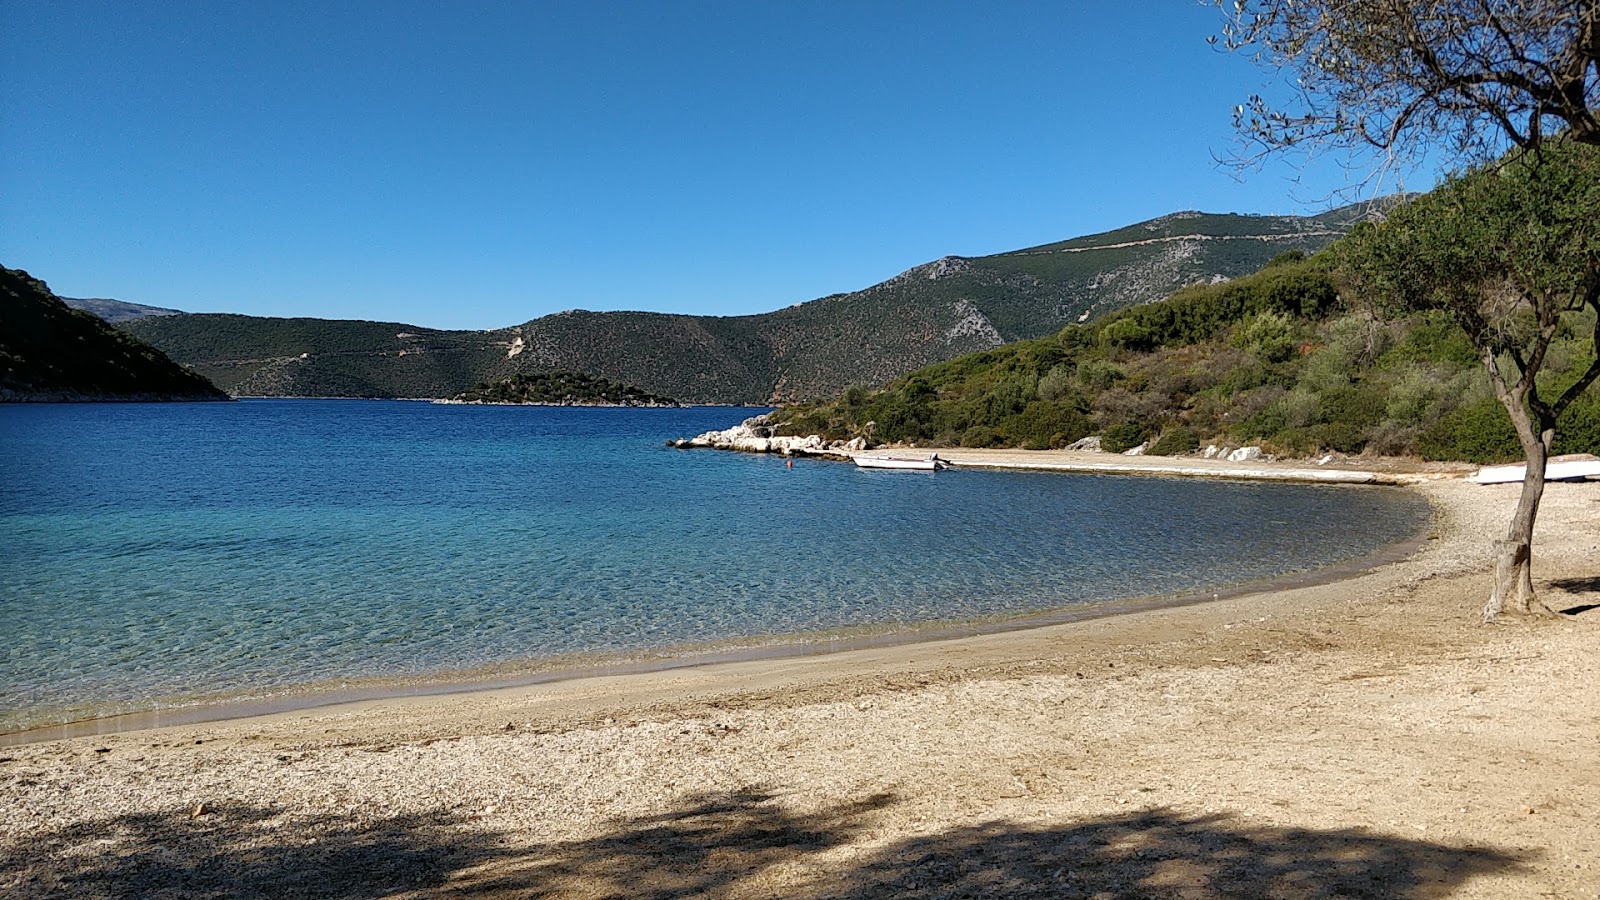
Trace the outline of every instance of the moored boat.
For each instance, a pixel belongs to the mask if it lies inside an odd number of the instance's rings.
[[[1600,458],[1590,454],[1569,454],[1550,457],[1546,464],[1545,481],[1554,481],[1600,477]],[[1483,467],[1468,479],[1480,484],[1495,484],[1520,482],[1524,480],[1526,472],[1526,463]]]
[[[935,471],[948,467],[948,463],[934,454],[920,457],[916,456],[884,454],[857,454],[852,457],[857,466],[863,468],[897,469],[904,470]]]

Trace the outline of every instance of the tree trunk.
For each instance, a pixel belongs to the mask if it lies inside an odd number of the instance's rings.
[[[1535,596],[1531,576],[1532,547],[1534,527],[1545,484],[1545,476],[1549,449],[1554,437],[1554,427],[1545,427],[1536,432],[1532,418],[1521,402],[1501,397],[1510,414],[1524,450],[1527,464],[1521,494],[1506,538],[1494,544],[1497,559],[1495,585],[1491,596],[1483,611],[1484,624],[1493,623],[1509,604],[1512,611],[1524,615],[1556,615],[1553,611]]]

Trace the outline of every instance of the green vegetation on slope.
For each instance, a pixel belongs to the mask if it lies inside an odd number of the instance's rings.
[[[933,365],[898,379],[880,391],[855,385],[832,403],[792,405],[777,412],[781,433],[841,439],[863,435],[878,443],[1051,448],[1097,433],[1108,451],[1150,442],[1150,452],[1185,452],[1208,443],[1261,443],[1276,452],[1303,455],[1319,452],[1407,454],[1485,462],[1520,458],[1517,440],[1463,331],[1441,312],[1423,312],[1388,321],[1340,302],[1330,256],[1288,253],[1251,276],[1223,284],[1185,288],[1164,301],[1134,308],[1082,326]],[[1591,390],[1560,422],[1556,452],[1600,452],[1600,392]],[[1583,321],[1569,323],[1551,351],[1544,375],[1554,386],[1577,377],[1591,358]]]
[[[43,283],[24,271],[0,268],[0,401],[147,400],[224,400],[228,397],[202,377],[179,366],[154,347],[113,328],[93,314],[69,308]]]
[[[122,326],[237,394],[275,396],[450,397],[478,382],[501,380],[523,372],[566,370],[601,376],[693,403],[761,403],[833,397],[852,383],[880,385],[916,368],[1011,341],[1053,334],[1070,322],[1164,297],[1184,285],[1241,276],[1286,249],[1317,250],[1348,229],[1360,211],[1351,209],[1309,218],[1180,213],[1099,235],[983,258],[949,257],[917,267],[866,290],[832,296],[760,315],[713,317],[634,312],[562,312],[506,329],[478,332],[438,331],[391,323],[196,315],[146,317]]]
[[[480,383],[452,399],[460,402],[473,403],[561,405],[646,406],[680,406],[676,401],[607,379],[571,372],[550,372],[546,373],[524,373],[493,383]]]

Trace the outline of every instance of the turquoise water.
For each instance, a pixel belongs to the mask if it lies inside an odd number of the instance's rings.
[[[847,464],[667,449],[665,439],[733,425],[750,412],[730,409],[647,410],[453,406],[383,401],[246,401],[229,404],[0,406],[0,605],[0,732],[106,714],[285,692],[367,678],[403,679],[457,672],[504,671],[562,654],[625,654],[734,641],[1010,617],[1115,598],[1189,591],[1316,568],[1360,556],[1419,531],[1429,514],[1421,499],[1385,489],[967,471],[931,474],[861,471]]]

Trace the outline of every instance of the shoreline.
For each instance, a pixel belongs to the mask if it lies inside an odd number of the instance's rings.
[[[246,693],[181,700],[174,705],[106,714],[0,732],[0,748],[50,741],[237,720],[390,700],[494,692],[594,677],[639,676],[701,666],[825,655],[1035,629],[1159,609],[1187,606],[1255,593],[1332,583],[1401,561],[1425,545],[1439,510],[1430,500],[1431,515],[1417,533],[1363,555],[1314,569],[1175,593],[1115,598],[998,617],[831,629],[818,632],[768,634],[638,650],[582,652],[521,660],[469,669],[390,676],[351,677],[294,685],[267,696]],[[1169,477],[1192,475],[1247,481],[1265,480],[1304,483],[1331,483],[1297,475],[1299,470],[1280,467],[1262,475],[1261,464],[1203,460],[1198,472],[1175,473],[1167,458],[1130,457],[1128,464],[1085,462],[1082,457],[1102,457],[1107,454],[1060,451],[956,450],[951,458],[960,467],[1112,476]],[[1412,485],[1454,476],[1454,472],[1415,473],[1409,476],[1346,469],[1339,472],[1355,478],[1330,480],[1335,485]]]
[[[1600,718],[1572,692],[1600,678],[1600,482],[1548,485],[1540,516],[1533,574],[1543,597],[1567,616],[1488,627],[1475,624],[1492,576],[1489,541],[1503,531],[1519,487],[1440,480],[1418,484],[1438,511],[1432,539],[1411,556],[1351,578],[1059,625],[815,656],[717,663],[643,675],[600,676],[468,694],[392,699],[227,721],[18,745],[0,753],[0,803],[17,812],[0,832],[0,890],[19,897],[60,895],[88,885],[107,894],[372,893],[411,897],[466,894],[562,896],[884,897],[1007,894],[1010,888],[1083,896],[1446,896],[1477,899],[1596,895],[1600,877],[1588,836],[1600,800]]]
[[[719,664],[773,662],[1032,630],[1207,603],[1260,593],[1331,584],[1402,562],[1427,545],[1437,509],[1426,524],[1409,537],[1360,556],[1315,569],[1175,594],[1145,595],[1089,602],[995,619],[933,621],[880,631],[871,626],[816,633],[758,635],[740,639],[613,653],[582,653],[506,664],[509,670],[472,674],[475,670],[404,676],[345,679],[355,685],[334,687],[309,684],[283,695],[234,697],[100,716],[0,733],[0,748],[168,728],[232,722],[263,717],[412,698],[438,698],[518,689],[591,678],[635,677]]]

